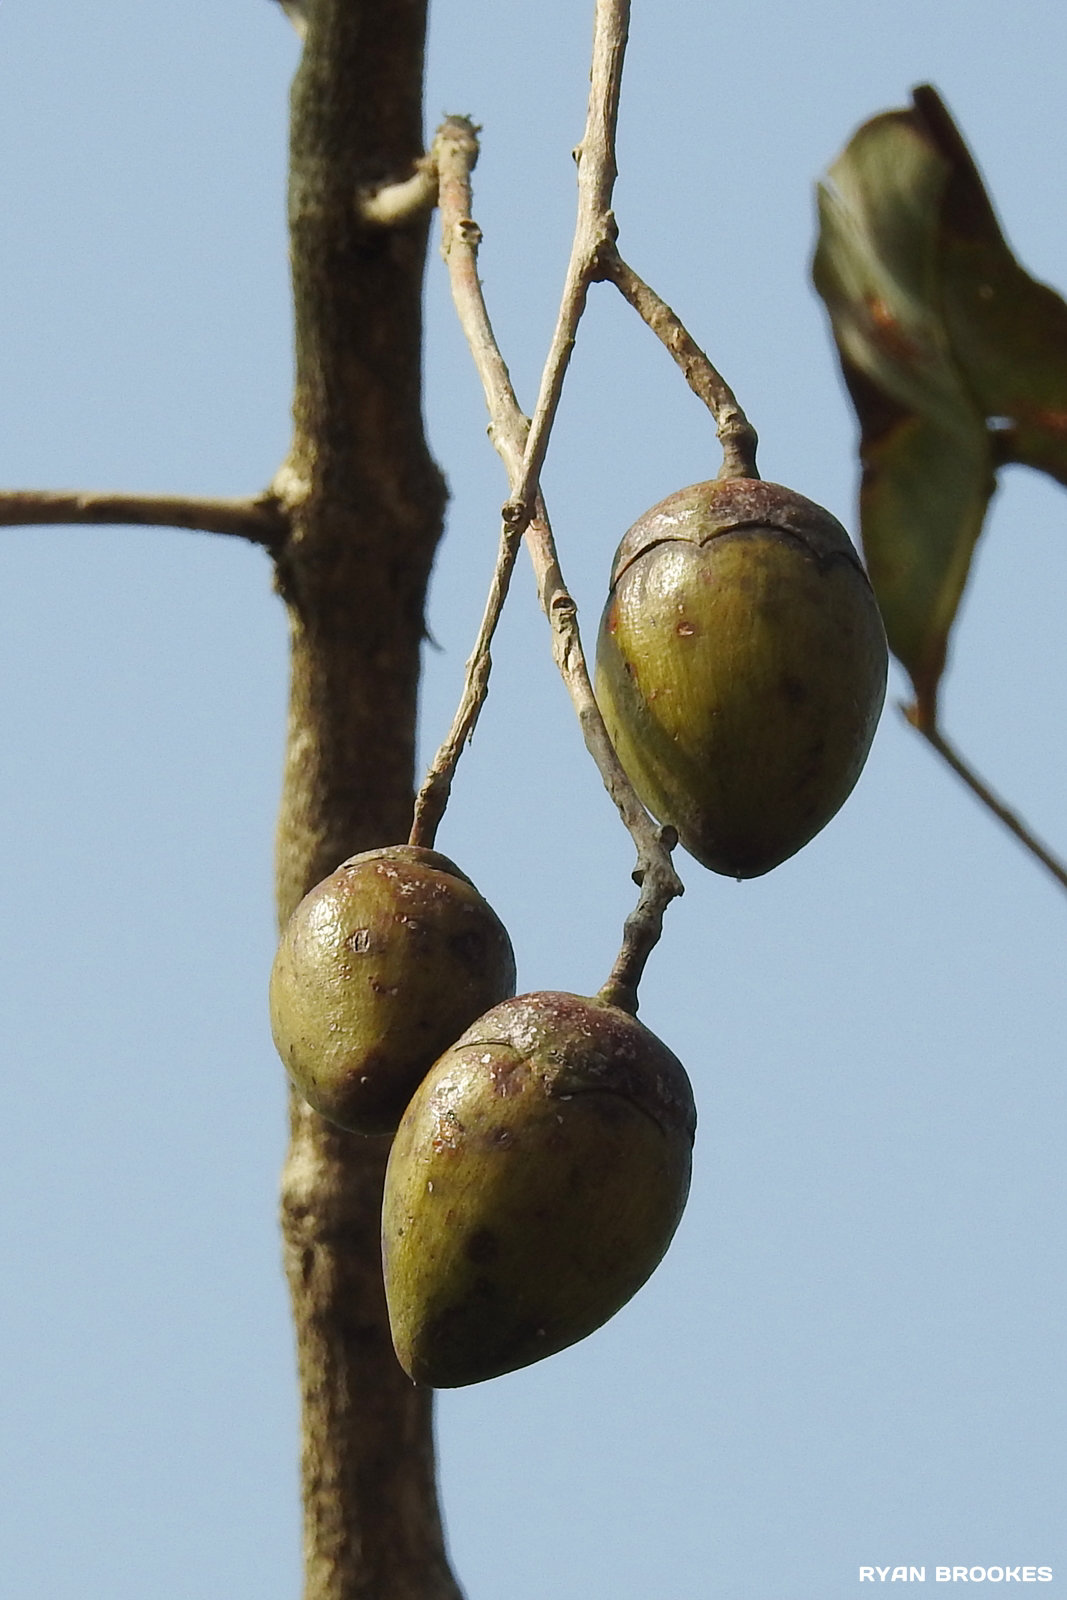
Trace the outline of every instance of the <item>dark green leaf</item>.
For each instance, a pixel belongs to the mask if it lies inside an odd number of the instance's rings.
[[[819,189],[820,236],[814,266],[815,285],[826,302],[844,371],[861,426],[861,527],[865,553],[892,649],[911,675],[921,711],[932,719],[950,631],[993,484],[993,449],[985,418],[953,358],[942,313],[939,279],[940,214],[952,167],[910,112],[896,112],[877,117],[858,131]]]
[[[869,380],[845,364],[845,376],[858,412],[864,420],[860,517],[868,569],[886,625],[889,644],[912,678],[919,721],[926,727],[935,724],[937,688],[945,665],[947,642],[994,483],[989,456],[989,439],[984,427],[954,428],[939,418],[895,407],[868,389]]]
[[[951,350],[982,412],[1002,431],[998,459],[1031,465],[1067,484],[1067,305],[1056,292],[1033,279],[1016,261],[1003,235],[977,169],[949,113],[934,90],[924,86],[914,91],[915,119],[946,164],[947,178],[941,208],[940,278],[944,321]]]

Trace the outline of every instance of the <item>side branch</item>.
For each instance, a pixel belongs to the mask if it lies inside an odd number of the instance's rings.
[[[435,206],[437,195],[437,176],[432,156],[422,156],[415,162],[413,173],[406,179],[374,188],[362,190],[357,193],[357,212],[365,224],[385,228],[400,226],[424,218]]]
[[[84,492],[11,490],[0,492],[0,526],[94,524],[163,526],[238,536],[272,550],[280,548],[288,533],[289,519],[279,500],[269,493],[254,499],[204,499],[187,497]]]

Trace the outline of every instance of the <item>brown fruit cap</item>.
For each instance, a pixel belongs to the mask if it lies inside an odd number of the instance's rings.
[[[674,826],[684,847],[707,868],[739,879],[761,875],[794,854],[831,819],[854,787],[867,755],[884,699],[888,661],[884,627],[869,583],[845,530],[826,510],[780,485],[735,478],[693,485],[665,499],[630,528],[618,550],[597,648],[596,694],[609,734],[640,799],[659,821]]]
[[[398,845],[355,855],[309,892],[295,910],[282,935],[270,980],[270,1017],[275,1044],[293,1082],[317,1112],[346,1128],[366,1134],[393,1132],[410,1097],[433,1062],[484,1010],[515,991],[515,961],[506,929],[463,872],[443,854],[421,847]]]
[[[600,1000],[544,991],[503,1002],[477,1021],[437,1062],[406,1110],[389,1155],[383,1210],[383,1261],[392,1337],[401,1366],[417,1383],[452,1388],[497,1376],[562,1350],[605,1323],[643,1284],[668,1248],[687,1199],[696,1116],[689,1079],[677,1058],[634,1017]]]

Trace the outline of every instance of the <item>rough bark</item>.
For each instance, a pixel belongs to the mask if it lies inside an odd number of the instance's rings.
[[[361,221],[355,197],[360,189],[406,177],[423,148],[421,97],[426,0],[309,0],[306,43],[292,93],[290,221],[297,357],[293,446],[274,486],[291,519],[291,534],[278,555],[278,582],[289,611],[292,647],[291,698],[277,857],[278,906],[282,920],[305,891],[350,853],[406,838],[411,816],[415,717],[425,588],[441,523],[445,489],[426,447],[421,416],[421,289],[426,243],[426,221],[376,228]],[[283,1176],[282,1215],[286,1266],[292,1294],[304,1416],[305,1600],[457,1600],[459,1592],[447,1565],[435,1491],[430,1393],[413,1388],[393,1358],[380,1279],[380,1195],[387,1141],[344,1134],[294,1100],[291,1145]]]

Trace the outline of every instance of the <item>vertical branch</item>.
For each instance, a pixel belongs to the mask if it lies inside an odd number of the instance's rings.
[[[278,583],[289,612],[292,652],[288,737],[277,841],[278,906],[282,921],[309,888],[351,852],[401,840],[411,817],[416,699],[426,583],[443,515],[444,487],[426,449],[421,420],[421,287],[427,234],[425,214],[390,221],[360,216],[356,197],[409,176],[422,152],[421,95],[425,2],[380,7],[371,0],[308,0],[305,51],[293,85],[289,211],[295,316],[296,372],[292,449],[273,486],[293,529],[277,556]],[[459,1600],[447,1563],[435,1491],[430,1392],[413,1388],[393,1356],[381,1279],[379,1202],[388,1140],[358,1137],[330,1126],[294,1096],[290,1147],[282,1179],[283,1249],[292,1298],[303,1413],[302,1459],[307,1600]]]

